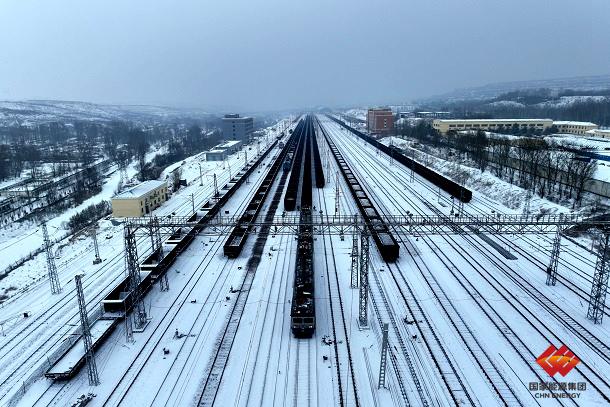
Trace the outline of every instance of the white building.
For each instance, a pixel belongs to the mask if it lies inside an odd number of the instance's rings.
[[[554,121],[553,123],[558,129],[558,133],[566,134],[585,135],[588,131],[598,129],[599,126],[593,123],[589,122],[567,121]]]

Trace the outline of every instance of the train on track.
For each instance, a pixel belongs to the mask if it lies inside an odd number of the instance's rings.
[[[295,262],[295,273],[291,311],[291,328],[294,336],[298,338],[310,338],[314,333],[316,324],[315,311],[315,281],[313,260],[314,252],[313,227],[311,224],[313,207],[312,203],[313,173],[312,162],[320,162],[319,151],[315,143],[315,130],[312,116],[307,116],[305,120],[306,125],[301,139],[302,143],[302,175],[300,187],[300,222],[297,240],[297,252]],[[319,166],[322,182],[324,178],[321,165]],[[316,171],[316,181],[319,175]]]
[[[401,152],[395,148],[383,144],[371,137],[353,128],[342,121],[332,116],[328,115],[329,118],[355,134],[357,136],[383,152],[389,155],[402,164],[433,184],[439,187],[457,199],[465,203],[471,202],[472,197],[472,191],[429,168],[406,156]]]
[[[375,242],[383,259],[388,262],[394,262],[399,256],[399,245],[388,227],[382,219],[378,211],[371,200],[368,196],[360,182],[356,177],[340,152],[334,143],[322,127],[320,127],[329,146],[331,152],[337,163],[362,216],[370,234]]]

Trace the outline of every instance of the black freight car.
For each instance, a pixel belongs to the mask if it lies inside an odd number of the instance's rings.
[[[449,179],[433,170],[406,156],[394,148],[384,145],[378,141],[346,124],[342,121],[332,116],[328,117],[347,129],[351,131],[360,138],[387,154],[393,156],[394,159],[421,176],[425,179],[447,192],[452,196],[466,203],[470,202],[472,198],[472,191]]]
[[[311,225],[304,225],[299,227],[297,254],[295,265],[295,274],[292,303],[291,312],[291,328],[294,336],[298,338],[310,338],[313,334],[315,330],[315,311],[314,288],[313,249],[313,231]],[[311,221],[311,210],[301,210],[300,220],[306,223]]]

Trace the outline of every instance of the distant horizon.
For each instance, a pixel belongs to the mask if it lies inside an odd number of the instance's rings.
[[[429,100],[435,100],[455,93],[483,89],[489,87],[515,84],[523,84],[548,81],[575,80],[581,79],[604,78],[608,78],[608,85],[605,89],[610,89],[610,73],[606,74],[570,76],[548,78],[541,78],[513,81],[492,82],[470,87],[459,87],[436,94],[431,94],[413,100],[397,101],[386,101],[366,104],[360,103],[346,104],[331,106],[321,105],[302,107],[289,107],[265,110],[251,110],[228,106],[202,106],[176,103],[177,104],[163,103],[133,103],[111,102],[88,100],[73,100],[46,98],[8,99],[0,99],[0,102],[16,103],[23,102],[75,103],[117,107],[147,107],[162,108],[178,110],[205,110],[201,113],[217,114],[232,113],[230,112],[247,114],[260,113],[274,113],[286,111],[292,112],[297,111],[305,111],[320,108],[340,109],[347,108],[361,108],[369,106],[400,105],[422,103]],[[581,90],[586,91],[586,88],[570,87],[561,89]],[[516,88],[513,90],[520,90],[520,88]]]

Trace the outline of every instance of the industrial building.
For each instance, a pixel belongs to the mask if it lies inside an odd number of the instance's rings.
[[[168,196],[168,190],[166,181],[149,180],[120,193],[112,198],[112,209],[114,217],[137,217],[146,215],[166,201]]]
[[[253,117],[240,117],[239,114],[227,114],[222,119],[222,127],[223,137],[228,140],[239,140],[246,143],[252,136],[253,130]]]
[[[507,131],[516,127],[520,129],[532,129],[538,131],[543,131],[552,126],[554,122],[550,119],[458,119],[448,120],[438,119],[433,121],[433,128],[442,134],[446,134],[450,131],[479,130],[490,131]]]
[[[243,142],[239,140],[230,140],[215,147],[214,149],[226,151],[224,152],[228,155],[229,155],[239,151],[243,144]]]
[[[390,108],[373,108],[367,110],[367,118],[366,122],[367,130],[370,134],[386,134],[390,133],[394,131],[394,114]]]
[[[205,153],[206,155],[206,161],[223,161],[226,157],[226,153],[224,150],[218,149],[215,148]]]
[[[567,121],[554,121],[553,123],[557,128],[559,133],[565,134],[586,135],[588,131],[598,129],[599,126],[593,123],[589,122]]]

